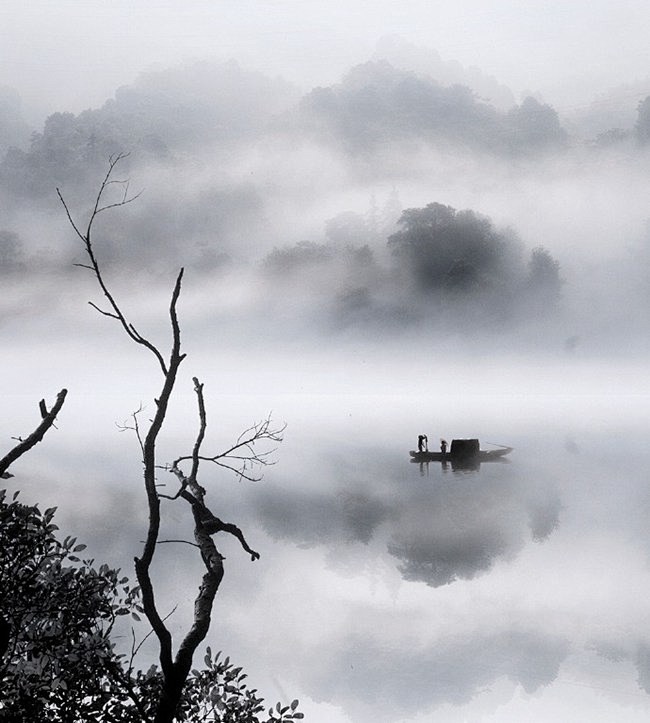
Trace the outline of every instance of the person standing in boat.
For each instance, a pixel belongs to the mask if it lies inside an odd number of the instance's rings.
[[[447,442],[445,439],[441,439],[440,449],[442,454],[445,455],[446,455],[447,451]]]
[[[426,435],[418,435],[418,452],[422,453],[424,451],[428,451],[428,439]]]

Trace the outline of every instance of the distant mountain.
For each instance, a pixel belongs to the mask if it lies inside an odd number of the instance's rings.
[[[300,93],[286,82],[243,69],[234,61],[224,63],[198,62],[140,75],[133,84],[116,89],[115,96],[99,108],[86,110],[78,114],[56,112],[47,118],[42,131],[34,134],[26,148],[14,141],[7,144],[10,148],[0,166],[0,184],[15,194],[31,197],[49,193],[58,185],[83,183],[88,174],[94,177],[111,154],[127,151],[144,160],[165,161],[178,152],[200,154],[207,146],[219,143],[225,147],[260,137],[272,117],[297,103]],[[0,125],[2,121],[2,98],[0,93]]]
[[[329,143],[338,143],[348,153],[368,153],[387,143],[413,140],[445,148],[462,148],[494,154],[524,154],[557,149],[565,143],[566,135],[553,108],[529,97],[520,105],[503,112],[477,96],[469,87],[459,84],[444,86],[429,76],[397,68],[384,59],[365,63],[352,68],[339,84],[325,88],[316,88],[303,98],[300,110],[303,130]]]
[[[486,75],[479,69],[472,66],[466,68],[457,61],[444,61],[436,50],[417,46],[396,35],[380,38],[372,59],[387,61],[396,68],[428,76],[444,86],[461,85],[468,87],[482,100],[501,110],[507,110],[515,105],[515,97],[511,89],[500,83],[492,76]]]

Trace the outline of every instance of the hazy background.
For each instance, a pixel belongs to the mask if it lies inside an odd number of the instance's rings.
[[[89,273],[73,265],[85,260],[56,193],[57,186],[83,224],[111,153],[130,153],[115,173],[139,199],[99,218],[94,241],[107,277],[137,328],[165,348],[168,296],[179,266],[187,267],[180,310],[186,358],[161,455],[170,460],[191,447],[195,416],[191,376],[205,381],[213,449],[225,448],[240,430],[269,413],[289,428],[264,482],[253,486],[206,474],[219,515],[240,524],[263,557],[253,566],[224,540],[228,567],[209,644],[232,655],[269,699],[300,697],[310,721],[646,721],[650,708],[647,452],[650,250],[647,171],[650,160],[650,9],[646,2],[465,2],[316,2],[3,2],[0,11],[0,313],[4,447],[35,426],[38,400],[70,388],[57,429],[13,471],[25,501],[59,506],[59,526],[83,539],[96,557],[129,570],[144,525],[137,442],[115,426],[157,394],[156,367],[85,302],[101,302]],[[422,431],[432,439],[471,436],[516,447],[511,462],[463,475],[409,464],[408,451]],[[191,588],[189,561],[167,549],[159,580],[174,605],[179,589]],[[169,536],[186,534],[187,510],[170,511]]]
[[[643,0],[550,2],[532,0],[528,2],[464,0],[451,4],[443,2],[341,2],[255,1],[231,2],[92,2],[59,1],[55,4],[37,0],[28,4],[7,0],[2,7],[3,82],[19,88],[30,108],[45,114],[58,110],[78,111],[101,104],[119,86],[129,82],[144,69],[199,57],[232,57],[274,75],[279,74],[306,89],[335,82],[349,67],[370,57],[379,38],[388,34],[405,35],[410,42],[437,51],[445,61],[476,68],[519,93],[528,90],[545,93],[549,102],[567,107],[586,104],[609,88],[647,80],[648,49],[646,39],[649,10]]]

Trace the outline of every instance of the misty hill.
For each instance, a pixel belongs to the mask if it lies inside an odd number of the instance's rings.
[[[65,112],[52,114],[46,120],[42,131],[33,135],[28,149],[11,148],[0,165],[0,184],[15,195],[34,196],[50,193],[55,186],[84,184],[88,178],[95,177],[111,154],[128,151],[144,162],[170,162],[180,154],[200,155],[204,148],[218,143],[225,149],[260,137],[271,117],[293,106],[300,94],[286,82],[256,72],[244,70],[234,61],[223,63],[199,62],[141,74],[132,85],[122,87],[101,108],[85,110],[77,115]],[[6,145],[16,145],[7,135]]]
[[[296,149],[311,143],[355,164],[360,157],[372,166],[386,153],[407,169],[407,156],[417,154],[422,145],[447,154],[462,152],[505,160],[526,159],[531,161],[568,148],[568,135],[553,108],[529,96],[521,104],[508,106],[509,91],[479,71],[441,60],[435,51],[423,50],[393,38],[379,43],[376,59],[352,68],[337,85],[315,88],[301,97],[300,91],[282,80],[242,68],[235,62],[198,62],[141,74],[132,85],[121,87],[102,107],[75,114],[63,112],[48,117],[42,130],[27,140],[28,131],[19,114],[19,99],[10,93],[0,93],[0,150],[8,149],[0,162],[0,188],[12,197],[35,198],[52,194],[55,186],[83,186],[100,174],[110,153],[129,151],[140,165],[205,164],[207,155],[226,172],[244,150],[281,148]],[[636,135],[631,126],[602,136],[606,142]],[[582,120],[579,128],[590,128]],[[379,165],[375,175],[385,172]]]
[[[398,222],[398,230],[386,240],[373,242],[373,219],[350,213],[336,217],[336,230],[325,243],[302,241],[297,244],[274,249],[263,261],[262,268],[275,289],[279,283],[283,288],[282,303],[336,328],[371,331],[424,324],[430,327],[467,331],[473,329],[507,327],[527,319],[548,319],[556,315],[560,307],[562,282],[559,262],[544,248],[528,249],[511,229],[497,229],[488,217],[468,209],[459,211],[447,205],[431,203],[424,207],[405,210]]]
[[[639,224],[629,210],[630,192],[641,186],[635,180],[644,162],[640,142],[650,138],[650,100],[641,104],[635,126],[626,130],[637,142],[605,153],[602,147],[569,148],[555,110],[531,98],[504,111],[481,99],[466,85],[445,86],[432,78],[378,59],[352,68],[338,84],[301,94],[284,82],[242,69],[235,63],[200,63],[144,74],[96,110],[52,114],[28,144],[9,150],[0,164],[0,274],[43,268],[48,257],[57,271],[71,266],[78,250],[54,191],[60,186],[76,211],[86,211],[112,152],[131,150],[119,173],[145,192],[136,203],[111,215],[102,229],[102,259],[119,271],[150,274],[184,265],[210,284],[227,277],[234,283],[237,273],[271,291],[263,298],[266,309],[274,297],[283,314],[350,330],[399,328],[425,321],[444,326],[505,326],[557,314],[561,289],[571,296],[586,277],[606,276],[614,265],[583,249],[567,260],[563,250],[568,241],[586,248],[602,231],[594,219],[594,199],[619,197],[610,214],[607,232],[618,245],[616,268],[629,268],[623,253]],[[394,201],[388,208],[359,212],[368,199],[391,193]],[[527,248],[512,231],[495,227],[488,216],[471,209],[481,209],[524,232]],[[562,252],[562,287],[557,260],[540,246]],[[5,117],[20,119],[14,95]],[[0,125],[1,140],[9,143],[11,124]],[[400,218],[398,191],[411,208]]]
[[[397,35],[391,35],[379,39],[372,61],[385,60],[396,68],[429,77],[443,86],[459,85],[468,87],[484,101],[503,111],[508,110],[516,104],[514,95],[510,88],[500,83],[493,77],[485,74],[477,67],[465,67],[456,60],[444,61],[436,50],[418,46]]]
[[[236,62],[197,62],[141,74],[131,85],[123,86],[102,107],[75,114],[63,112],[49,116],[40,132],[31,134],[20,113],[20,99],[14,91],[0,90],[0,187],[14,196],[34,197],[50,193],[54,187],[95,177],[111,153],[128,151],[143,162],[172,163],[218,150],[229,163],[234,152],[246,147],[284,143],[294,148],[311,141],[352,158],[362,155],[371,159],[384,150],[414,154],[421,143],[445,152],[459,151],[504,158],[536,157],[566,148],[568,136],[553,108],[531,97],[516,106],[509,90],[475,68],[466,69],[451,61],[443,62],[435,51],[418,48],[397,38],[385,38],[378,44],[375,59],[352,68],[337,85],[315,88],[304,95],[283,80],[241,68]],[[608,96],[573,118],[572,130],[602,133],[605,141],[622,139],[632,132],[640,96],[636,91]]]
[[[444,86],[429,77],[400,69],[381,59],[353,67],[338,85],[311,90],[300,102],[297,90],[283,81],[241,68],[237,63],[195,63],[143,74],[131,85],[120,88],[101,108],[87,110],[76,115],[64,112],[48,116],[42,131],[33,135],[27,150],[19,127],[0,129],[0,145],[11,146],[0,165],[0,185],[14,195],[33,197],[48,193],[56,186],[81,182],[96,174],[109,155],[127,150],[145,162],[171,163],[186,155],[200,156],[208,148],[225,154],[244,145],[271,143],[279,135],[293,146],[309,139],[355,154],[376,150],[382,143],[406,140],[431,144],[444,148],[459,146],[494,154],[520,154],[559,149],[567,138],[553,109],[530,98],[504,113],[476,96],[475,92],[462,85]]]
[[[530,97],[506,112],[499,111],[492,105],[479,99],[471,89],[462,85],[443,86],[430,77],[397,68],[384,59],[365,63],[352,68],[339,85],[314,89],[302,101],[300,111],[304,128],[323,142],[338,143],[349,153],[374,151],[383,143],[415,140],[442,147],[462,148],[496,154],[524,154],[532,152],[559,150],[568,139],[553,108]]]

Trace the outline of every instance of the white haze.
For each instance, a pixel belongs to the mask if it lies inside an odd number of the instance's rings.
[[[523,4],[514,0],[464,0],[457,2],[408,0],[397,5],[389,1],[321,2],[243,0],[239,2],[196,0],[184,4],[177,0],[92,2],[34,0],[28,3],[6,0],[0,9],[1,84],[19,88],[29,109],[41,114],[62,110],[77,111],[99,105],[119,86],[130,82],[136,73],[147,67],[163,66],[198,57],[235,58],[273,74],[279,74],[307,88],[334,83],[347,68],[369,57],[380,37],[397,34],[424,48],[436,48],[443,60],[477,68],[511,88],[517,97],[523,91],[541,92],[548,101],[569,108],[588,105],[595,95],[609,88],[647,78],[649,55],[646,39],[650,23],[650,10],[644,0],[551,2],[532,0]]]
[[[100,108],[121,86],[148,87],[140,71],[181,67],[191,75],[194,59],[237,59],[242,67],[287,80],[273,85],[274,125],[241,141],[219,138],[172,150],[167,161],[133,153],[128,174],[139,200],[100,219],[94,238],[108,278],[138,329],[166,349],[169,296],[178,267],[187,267],[179,309],[187,357],[160,452],[165,462],[190,449],[196,422],[191,376],[206,383],[210,444],[221,450],[240,430],[269,413],[288,430],[263,483],[251,486],[208,474],[223,517],[238,523],[262,550],[262,560],[252,566],[231,541],[223,541],[228,567],[209,642],[244,666],[268,699],[299,697],[312,723],[511,721],[643,721],[650,712],[649,623],[647,436],[649,307],[648,152],[629,140],[609,149],[595,149],[594,136],[621,123],[630,132],[648,86],[650,10],[646,2],[204,2],[10,2],[0,9],[0,85],[16,88],[35,131],[50,112]],[[85,303],[102,301],[87,270],[73,267],[84,255],[51,188],[44,196],[19,202],[7,192],[0,227],[19,234],[27,253],[26,266],[1,278],[0,297],[4,413],[0,421],[2,447],[34,427],[38,400],[70,388],[57,428],[13,470],[24,501],[59,506],[59,526],[83,539],[97,558],[130,570],[145,523],[136,439],[115,426],[158,393],[157,365],[121,336],[119,328]],[[471,79],[505,107],[529,91],[555,106],[571,135],[566,151],[514,159],[411,140],[386,143],[370,155],[292,129],[294,103],[314,86],[337,84],[352,65],[377,57],[378,47],[456,78]],[[563,283],[560,307],[553,314],[532,308],[515,319],[495,321],[472,303],[444,312],[396,283],[386,237],[395,229],[395,207],[370,245],[374,261],[364,277],[328,236],[328,222],[347,211],[366,219],[373,206],[390,209],[391,199],[405,209],[436,202],[479,212],[518,237],[524,261],[532,248],[543,246],[558,260]],[[407,453],[423,430],[432,439],[471,436],[516,447],[511,462],[463,475],[410,465]],[[334,259],[273,275],[264,261],[274,251],[304,242],[336,248]],[[168,550],[159,583],[173,606],[180,590],[194,590],[193,562]],[[62,188],[75,217],[83,218],[96,190],[70,183]],[[365,288],[372,300],[368,315],[345,317],[345,302]],[[187,510],[171,510],[167,532],[187,534]],[[192,605],[188,592],[173,623],[180,629]],[[405,321],[396,308],[403,302],[416,319]]]

